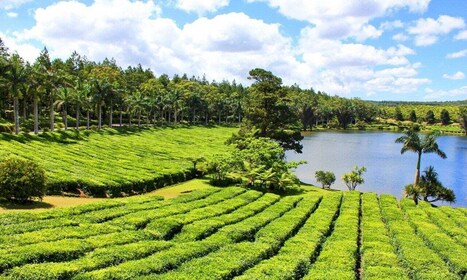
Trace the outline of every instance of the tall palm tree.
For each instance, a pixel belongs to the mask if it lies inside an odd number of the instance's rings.
[[[435,153],[443,159],[447,157],[443,151],[439,149],[436,139],[438,135],[437,133],[430,133],[423,137],[420,137],[420,134],[412,130],[408,130],[400,137],[395,140],[396,143],[402,143],[401,154],[405,153],[407,151],[411,151],[417,153],[418,157],[414,182],[415,188],[418,184],[420,179],[420,173],[421,157],[423,153]]]
[[[27,72],[24,66],[24,62],[18,54],[13,54],[9,60],[6,67],[5,76],[5,84],[8,91],[13,98],[15,131],[15,135],[19,133],[19,100],[22,96],[21,89],[25,84],[27,80]]]

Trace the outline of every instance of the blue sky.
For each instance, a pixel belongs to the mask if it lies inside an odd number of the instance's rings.
[[[42,48],[46,46],[53,57],[65,59],[75,50],[95,61],[113,57],[123,68],[140,63],[158,74],[183,74],[205,76],[210,80],[229,79],[248,84],[247,76],[250,69],[258,67],[266,69],[281,77],[285,84],[297,84],[304,88],[312,87],[330,94],[374,100],[438,101],[467,99],[467,1],[463,0],[207,0],[172,0],[162,1],[140,0],[85,0],[63,1],[0,0],[0,36],[12,52],[16,51],[28,61],[34,61]]]

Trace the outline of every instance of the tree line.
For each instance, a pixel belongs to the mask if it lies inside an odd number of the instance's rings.
[[[379,118],[398,117],[393,116],[376,104],[355,98],[349,99],[330,95],[324,92],[301,88],[297,85],[285,86],[280,79],[271,74],[271,79],[265,88],[246,87],[234,81],[207,81],[205,77],[190,77],[186,74],[170,77],[165,74],[157,76],[149,69],[143,69],[142,65],[132,66],[122,70],[113,59],[105,59],[100,62],[91,61],[74,51],[68,59],[51,58],[45,47],[33,63],[26,62],[18,53],[9,53],[0,38],[0,130],[18,133],[22,130],[27,132],[52,131],[58,127],[65,129],[72,127],[89,129],[93,127],[100,129],[104,126],[161,125],[183,123],[197,124],[228,123],[241,123],[245,114],[254,117],[259,101],[250,96],[255,96],[254,91],[275,92],[260,102],[268,102],[269,98],[277,98],[281,100],[274,109],[281,113],[269,115],[278,121],[282,118],[292,118],[300,129],[307,130],[319,125],[334,128],[347,128],[352,124],[361,126],[374,122]],[[266,131],[274,122],[259,128],[262,136],[266,136]],[[262,79],[262,72],[257,72],[261,75],[250,74],[250,79]],[[449,119],[457,119],[456,115]]]

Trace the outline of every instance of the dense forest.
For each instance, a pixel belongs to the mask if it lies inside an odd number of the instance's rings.
[[[106,59],[101,62],[94,62],[75,52],[67,59],[51,58],[46,47],[33,63],[26,62],[16,53],[12,53],[5,47],[0,38],[0,132],[34,132],[73,128],[100,129],[104,126],[121,126],[162,125],[182,123],[197,124],[229,124],[242,122],[245,111],[251,102],[248,97],[252,87],[247,87],[234,81],[209,81],[204,77],[190,77],[186,74],[170,76],[163,74],[157,77],[150,69],[144,69],[141,65],[133,66],[123,69],[112,59]],[[298,85],[284,86],[280,83],[280,104],[287,106],[296,117],[296,126],[304,130],[309,130],[314,127],[337,128],[345,129],[352,127],[363,129],[373,125],[403,127],[415,123],[432,125],[438,123],[445,125],[459,122],[465,128],[467,100],[454,103],[432,103],[370,102],[355,98],[349,99],[336,96],[312,89],[301,89]],[[456,132],[462,132],[458,124],[454,129],[447,129]]]

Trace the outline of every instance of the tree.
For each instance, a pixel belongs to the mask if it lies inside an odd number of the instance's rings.
[[[6,87],[12,98],[13,98],[14,114],[15,134],[19,134],[19,99],[22,98],[22,94],[21,89],[25,86],[27,79],[27,71],[25,67],[22,59],[19,55],[15,53],[10,58],[8,61],[5,82]]]
[[[434,124],[436,120],[435,121],[435,116],[433,111],[432,110],[428,110],[425,117],[425,121],[429,124]]]
[[[395,111],[394,118],[398,121],[404,121],[404,119],[403,115],[399,106],[398,105],[395,109]]]
[[[448,125],[451,121],[449,112],[445,109],[443,109],[440,114],[440,119],[442,124],[444,125]]]
[[[287,91],[282,88],[282,80],[278,77],[274,76],[271,72],[257,68],[250,71],[248,79],[255,81],[249,89],[245,105],[245,120],[248,128],[251,130],[258,129],[258,136],[271,138],[279,143],[284,149],[297,151],[301,153],[302,147],[299,141],[303,138],[300,133],[298,116],[293,112],[287,102],[288,100]]]
[[[459,118],[459,122],[460,124],[463,128],[466,135],[467,135],[467,106],[462,106],[460,107],[459,108],[459,113],[458,111]]]
[[[353,104],[351,100],[343,98],[338,98],[334,101],[333,108],[334,114],[335,114],[339,123],[339,126],[343,129],[347,129],[354,119],[355,115],[355,109]]]
[[[350,172],[343,175],[342,180],[343,180],[350,191],[354,191],[357,186],[358,185],[364,183],[364,180],[362,176],[363,173],[366,172],[366,168],[364,167],[359,168],[358,166],[355,166],[353,171]]]
[[[335,181],[336,180],[335,175],[333,172],[319,170],[315,172],[315,176],[316,180],[322,184],[322,189],[327,188],[329,189],[330,187]]]
[[[17,201],[23,203],[34,198],[42,199],[46,191],[46,180],[45,171],[34,162],[33,161],[10,157],[0,162],[0,196],[1,196],[9,200]]]
[[[409,115],[409,120],[413,122],[416,122],[417,120],[417,116],[415,110],[412,110]]]
[[[420,176],[420,171],[421,157],[423,153],[435,153],[443,159],[447,157],[445,153],[441,150],[440,150],[436,141],[438,134],[435,132],[428,134],[424,137],[420,137],[420,134],[412,130],[408,130],[400,137],[395,140],[396,143],[402,143],[401,154],[405,153],[407,151],[411,151],[417,153],[418,157],[414,182],[413,186],[417,187],[419,182]]]
[[[433,202],[442,200],[449,202],[455,202],[456,198],[454,192],[450,189],[444,187],[438,178],[438,173],[435,171],[433,166],[429,166],[428,168],[424,170],[424,175],[421,176],[419,184],[416,187],[412,184],[407,185],[404,190],[406,197],[412,197],[417,204],[418,200],[422,200],[429,202]]]

